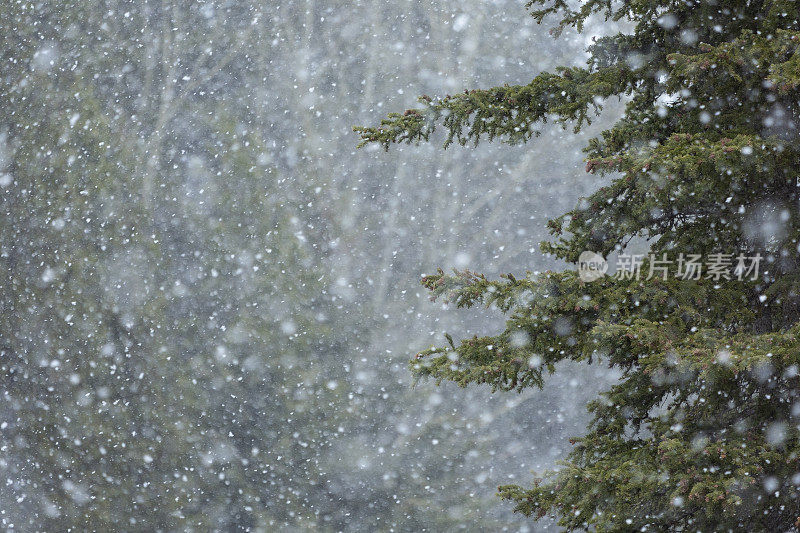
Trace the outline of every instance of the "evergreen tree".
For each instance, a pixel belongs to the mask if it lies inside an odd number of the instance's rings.
[[[427,142],[440,122],[446,131],[445,145],[495,139],[522,144],[536,135],[536,125],[552,118],[581,129],[609,96],[626,97],[625,116],[587,145],[587,172],[610,177],[610,182],[548,225],[555,239],[542,244],[543,251],[574,264],[584,250],[607,257],[623,254],[632,239],[645,238],[650,250],[640,270],[657,276],[612,276],[585,284],[575,272],[544,272],[493,280],[469,271],[433,274],[422,279],[434,298],[442,296],[459,307],[482,304],[497,307],[508,316],[505,330],[494,336],[477,337],[422,352],[411,361],[415,375],[461,384],[483,383],[503,392],[538,386],[559,361],[568,359],[618,368],[622,378],[588,406],[594,420],[560,469],[536,480],[533,487],[501,486],[500,495],[516,503],[516,510],[537,517],[554,515],[567,530],[797,530],[800,526],[800,390],[800,271],[797,259],[800,230],[800,173],[796,164],[799,153],[800,24],[796,2],[785,0],[681,1],[531,0],[528,4],[538,23],[551,14],[559,18],[554,34],[573,26],[580,32],[592,17],[627,21],[633,30],[595,40],[586,67],[562,68],[536,76],[529,84],[476,90],[436,99],[421,97],[421,107],[390,115],[378,127],[356,128],[365,143]],[[703,271],[698,279],[672,271],[660,276],[663,256],[705,258],[765,257],[757,276]]]

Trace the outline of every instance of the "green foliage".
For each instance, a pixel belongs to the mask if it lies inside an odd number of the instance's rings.
[[[600,110],[599,99],[623,92],[632,79],[630,69],[623,66],[613,66],[594,72],[577,68],[560,68],[558,74],[542,74],[526,86],[506,86],[483,90],[469,90],[462,94],[434,100],[424,96],[418,100],[426,106],[421,109],[409,109],[404,114],[393,113],[376,128],[353,128],[363,137],[360,146],[375,141],[387,149],[391,143],[427,141],[434,130],[440,119],[447,131],[446,146],[455,141],[464,146],[471,139],[476,143],[484,136],[491,140],[499,136],[512,143],[525,142],[538,133],[533,128],[536,123],[547,121],[548,116],[555,115],[561,123],[574,119],[577,128],[590,121],[589,109]]]
[[[587,66],[538,75],[529,85],[473,91],[440,99],[421,98],[424,107],[390,115],[378,128],[356,128],[364,143],[426,142],[440,121],[447,132],[445,143],[498,139],[523,143],[535,135],[535,125],[552,117],[580,129],[607,96],[629,96],[624,117],[587,146],[587,172],[608,175],[612,182],[548,225],[556,240],[543,243],[543,250],[574,264],[584,249],[607,255],[622,251],[633,238],[646,237],[653,254],[763,253],[768,263],[757,280],[607,279],[583,284],[574,272],[533,274],[494,281],[468,271],[427,276],[422,285],[460,307],[492,305],[508,316],[505,330],[497,335],[470,339],[421,352],[411,361],[415,375],[466,384],[482,383],[502,392],[536,386],[564,359],[614,366],[623,377],[588,406],[594,420],[560,469],[538,479],[534,487],[500,486],[501,497],[514,501],[518,511],[538,517],[554,515],[567,530],[797,530],[800,526],[800,340],[800,265],[796,259],[800,234],[799,144],[800,24],[795,3],[783,1],[685,2],[588,0],[577,4],[543,0],[529,3],[538,22],[551,14],[561,17],[555,33],[571,25],[580,30],[592,15],[630,22],[633,32],[601,38],[591,47]],[[780,220],[765,230],[764,220]]]

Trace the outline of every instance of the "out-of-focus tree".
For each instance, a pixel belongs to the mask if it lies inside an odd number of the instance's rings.
[[[27,11],[24,5],[3,13],[20,30],[3,43],[4,59],[14,67],[6,70],[1,91],[9,105],[3,108],[2,208],[3,311],[2,338],[4,389],[4,468],[14,482],[6,494],[19,504],[2,519],[23,528],[168,529],[268,529],[278,524],[308,525],[325,519],[317,502],[330,501],[317,458],[336,434],[340,412],[331,407],[344,388],[341,343],[329,326],[335,312],[320,280],[324,278],[300,222],[300,207],[265,159],[263,139],[249,135],[212,102],[195,102],[211,111],[178,123],[169,91],[158,94],[156,107],[172,117],[152,130],[150,99],[121,98],[111,82],[92,72],[121,73],[141,67],[144,75],[165,80],[165,64],[130,64],[126,53],[137,50],[135,39],[113,55],[84,47],[94,33],[106,31],[98,4]],[[147,6],[121,14],[120,20],[136,20],[149,14]],[[161,52],[170,56],[181,50],[162,42]]]

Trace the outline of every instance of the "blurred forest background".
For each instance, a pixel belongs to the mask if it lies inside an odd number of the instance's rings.
[[[386,112],[411,107],[420,94],[443,95],[468,88],[527,82],[534,74],[561,64],[583,64],[588,35],[553,37],[526,15],[522,0],[266,1],[95,0],[34,2],[0,2],[0,306],[0,451],[0,525],[17,530],[320,530],[345,531],[495,530],[534,531],[549,524],[532,524],[494,497],[497,484],[531,481],[530,471],[552,467],[587,420],[582,406],[609,377],[590,367],[555,375],[543,391],[493,397],[489,391],[412,383],[406,362],[450,328],[479,334],[499,324],[497,311],[440,313],[419,285],[420,275],[440,267],[468,267],[488,275],[563,267],[538,254],[547,219],[563,212],[598,184],[584,174],[581,148],[596,128],[577,136],[554,125],[526,148],[496,144],[440,150],[441,143],[393,150],[356,149],[352,125],[376,123]]]

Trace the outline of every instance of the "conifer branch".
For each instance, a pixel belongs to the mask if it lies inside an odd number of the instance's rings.
[[[501,138],[510,143],[522,143],[539,134],[534,128],[537,123],[544,123],[553,115],[559,123],[574,121],[576,131],[591,121],[590,110],[599,113],[602,99],[629,91],[634,78],[631,69],[623,64],[594,71],[577,68],[561,68],[558,74],[546,73],[539,75],[529,85],[505,86],[482,90],[470,90],[458,95],[451,95],[435,100],[423,95],[419,100],[425,107],[390,114],[376,127],[354,127],[361,138],[360,147],[375,142],[387,150],[391,144],[399,143],[416,144],[428,140],[440,121],[446,130],[445,148],[454,142],[464,145],[471,141],[477,144],[482,136],[490,140]]]

